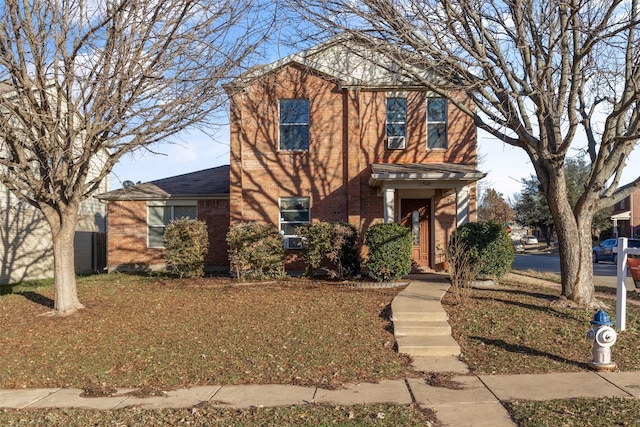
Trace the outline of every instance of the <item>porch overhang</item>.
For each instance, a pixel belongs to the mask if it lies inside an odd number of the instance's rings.
[[[448,163],[423,163],[401,164],[376,163],[372,165],[372,172],[369,178],[368,184],[372,187],[396,187],[431,188],[452,188],[461,187],[477,181],[485,177],[486,174],[476,169],[472,166]]]
[[[621,212],[617,214],[611,216],[610,219],[613,221],[620,221],[625,220],[629,221],[631,218],[631,212],[629,211],[624,211],[626,212]]]

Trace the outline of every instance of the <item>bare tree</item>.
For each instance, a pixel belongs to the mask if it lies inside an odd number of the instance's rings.
[[[591,254],[591,222],[596,212],[619,201],[640,187],[640,178],[621,186],[621,174],[627,158],[638,142],[640,127],[640,41],[638,37],[638,0],[599,2],[584,0],[404,0],[290,0],[301,14],[326,29],[351,30],[366,34],[378,48],[389,49],[398,69],[409,74],[415,66],[433,70],[435,75],[465,90],[474,102],[475,109],[461,103],[436,79],[423,81],[436,95],[446,97],[460,109],[473,117],[477,126],[502,142],[522,149],[528,154],[554,219],[558,236],[561,266],[562,296],[579,305],[595,306]],[[564,164],[569,155],[585,155],[589,164],[589,176],[573,208],[568,196]]]
[[[514,212],[507,202],[504,198],[502,193],[497,192],[492,188],[490,188],[484,192],[478,204],[478,221],[493,221],[506,223],[514,220]]]
[[[58,313],[69,314],[82,307],[77,295],[74,271],[74,236],[80,202],[92,194],[122,156],[136,150],[153,150],[153,145],[192,126],[206,126],[213,111],[225,103],[220,85],[244,63],[268,35],[274,19],[269,14],[270,2],[260,5],[258,0],[201,1],[197,0],[31,0],[25,1],[5,0],[0,7],[0,180],[18,199],[41,211],[51,229],[53,239],[55,308]]]

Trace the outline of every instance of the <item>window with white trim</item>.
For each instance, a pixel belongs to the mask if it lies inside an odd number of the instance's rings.
[[[447,100],[443,98],[427,98],[427,149],[448,149],[447,134]]]
[[[386,127],[387,149],[404,149],[406,146],[406,98],[396,97],[389,97],[386,101]]]
[[[186,201],[182,203],[172,204],[148,204],[147,209],[148,239],[147,243],[149,248],[163,248],[164,244],[163,237],[166,226],[175,219],[184,218],[197,219],[197,201]]]
[[[285,151],[305,151],[309,149],[309,99],[281,99],[279,102],[279,149]]]
[[[296,227],[310,222],[310,197],[280,197],[279,202],[280,215],[279,224],[280,233],[285,237],[285,247],[288,249],[294,249],[302,247],[301,239],[296,235]]]

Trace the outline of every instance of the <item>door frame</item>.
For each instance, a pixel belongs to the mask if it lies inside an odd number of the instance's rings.
[[[412,230],[412,263],[416,268],[424,267],[433,268],[433,244],[434,239],[433,234],[433,197],[406,197],[400,199],[400,224],[406,224],[405,218],[410,212],[405,211],[405,207],[420,206],[424,208],[419,225],[419,236],[420,242],[419,246],[413,246],[413,227]],[[417,258],[415,254],[416,247],[419,252]],[[413,208],[411,212],[416,212]]]

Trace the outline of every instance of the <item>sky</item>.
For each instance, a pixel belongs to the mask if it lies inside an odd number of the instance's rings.
[[[155,180],[229,164],[229,128],[223,128],[214,135],[209,135],[196,130],[179,136],[167,143],[160,144],[152,147],[154,153],[146,152],[125,155],[114,168],[111,175],[110,184],[112,190],[121,188],[124,181],[131,181],[135,183]]]

